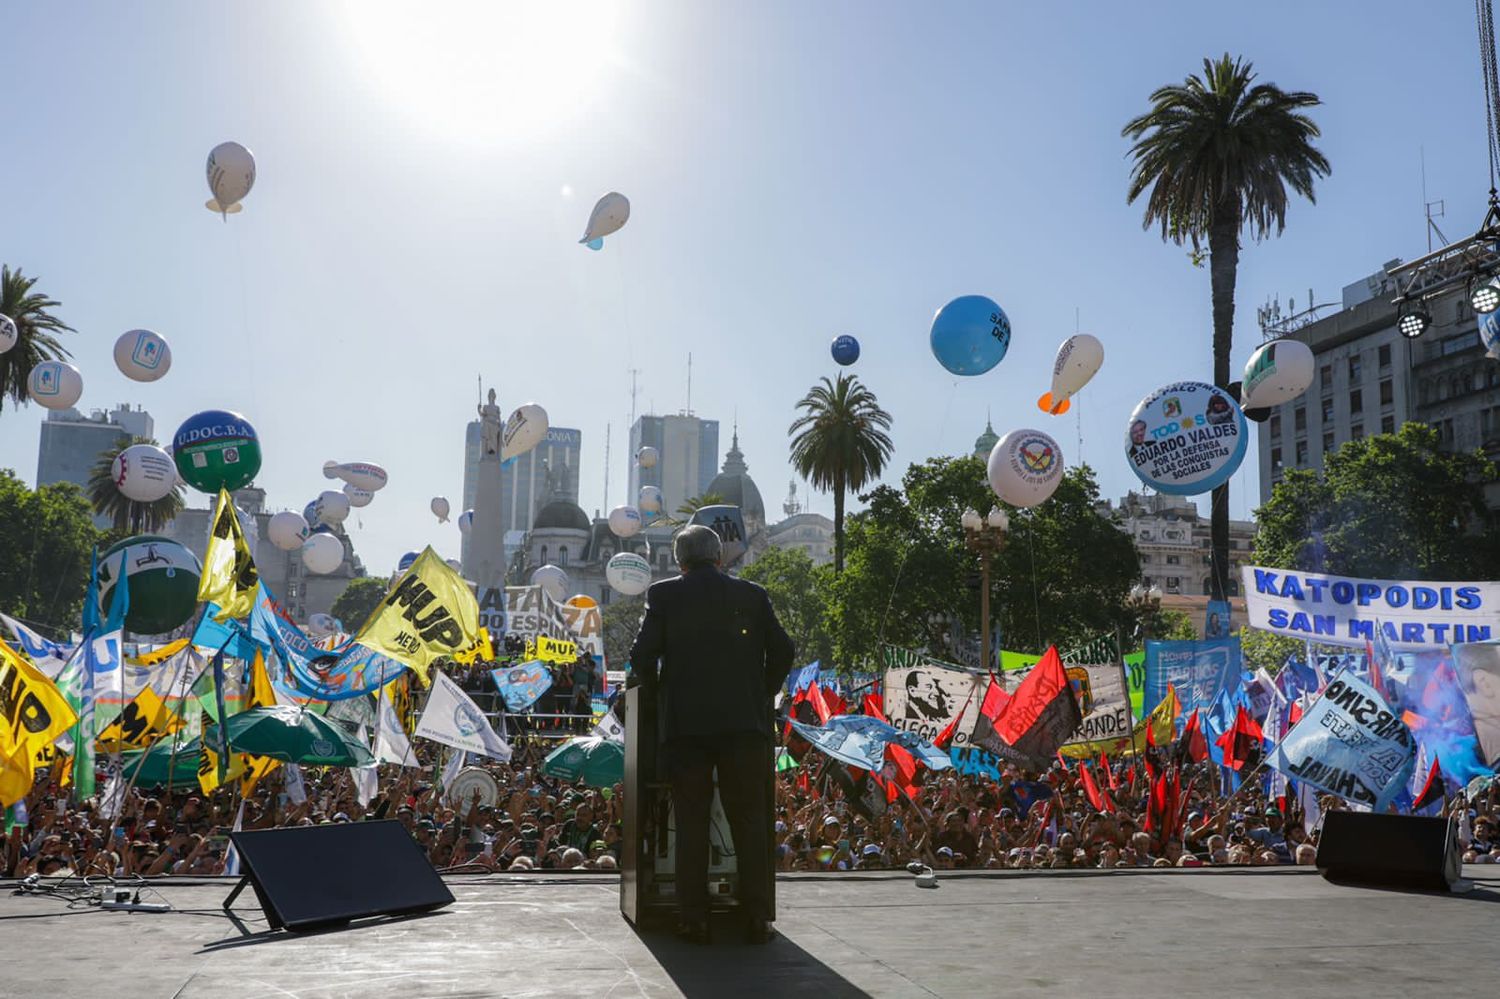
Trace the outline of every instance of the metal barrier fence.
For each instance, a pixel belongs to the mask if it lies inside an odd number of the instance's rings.
[[[567,712],[542,712],[531,710],[519,713],[505,711],[499,693],[492,691],[467,691],[494,727],[498,730],[502,718],[507,729],[513,733],[543,738],[562,740],[586,733],[593,728],[595,723],[592,714],[578,714]]]

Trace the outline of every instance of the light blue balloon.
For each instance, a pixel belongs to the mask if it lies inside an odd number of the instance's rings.
[[[601,250],[604,244],[604,240],[603,237],[598,237],[589,241],[585,244],[590,250],[597,251]]]
[[[1008,318],[997,303],[985,296],[969,295],[954,299],[937,312],[932,323],[930,343],[934,355],[942,366],[951,373],[963,376],[976,376],[991,370],[1006,356],[1011,338],[1011,328]]]

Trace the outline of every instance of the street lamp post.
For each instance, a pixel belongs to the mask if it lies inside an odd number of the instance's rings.
[[[1009,525],[1008,517],[1003,509],[994,506],[983,519],[973,508],[966,509],[961,516],[966,546],[979,555],[981,570],[981,640],[983,664],[986,670],[991,670],[990,593],[990,567],[992,558],[1003,550]]]

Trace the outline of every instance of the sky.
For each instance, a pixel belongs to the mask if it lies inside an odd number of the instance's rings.
[[[591,513],[627,501],[630,369],[638,369],[638,412],[674,413],[688,406],[688,354],[692,355],[692,410],[721,423],[721,451],[737,418],[744,457],[775,519],[789,482],[787,427],[808,387],[837,370],[828,353],[834,335],[853,333],[864,350],[853,370],[894,417],[887,483],[930,455],[969,454],[989,415],[997,432],[1037,427],[1059,439],[1067,463],[1089,462],[1108,498],[1140,487],[1122,453],[1128,416],[1140,399],[1168,381],[1211,378],[1209,274],[1141,224],[1141,207],[1125,204],[1129,165],[1121,125],[1147,108],[1148,94],[1227,50],[1252,60],[1263,81],[1320,94],[1321,147],[1334,167],[1313,204],[1293,202],[1283,237],[1245,246],[1240,263],[1234,363],[1240,367],[1261,339],[1254,310],[1273,296],[1327,302],[1390,259],[1426,252],[1424,199],[1445,201],[1440,227],[1455,240],[1479,227],[1489,186],[1474,13],[1467,3],[1134,4],[550,2],[543,4],[7,4],[6,135],[0,158],[0,260],[35,276],[77,334],[66,339],[86,383],[80,409],[144,404],[165,443],[184,418],[206,407],[241,411],[259,431],[270,508],[299,509],[326,487],[324,461],[376,461],[390,472],[390,484],[346,525],[372,573],[425,544],[454,557],[460,535],[427,512],[431,496],[461,497],[464,424],[474,417],[480,377],[507,410],[531,400],[583,435],[580,503]],[[957,379],[940,368],[927,344],[933,312],[962,294],[987,294],[1008,312],[1014,335],[1005,361],[984,376]],[[1063,418],[1037,410],[1058,344],[1078,328],[1104,341],[1106,364]],[[225,221],[204,209],[206,153],[229,138],[253,150],[259,174],[242,213]],[[151,385],[129,382],[111,362],[114,339],[138,326],[161,332],[173,348],[171,373]],[[43,409],[0,411],[0,463],[33,482]],[[576,244],[595,198],[614,189],[630,197],[631,221],[596,254]],[[1248,517],[1259,493],[1253,452],[1232,481],[1232,515]],[[810,509],[832,515],[831,497],[813,493]],[[614,441],[605,495],[605,427]]]

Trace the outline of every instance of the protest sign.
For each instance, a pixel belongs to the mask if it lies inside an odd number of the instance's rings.
[[[562,607],[540,585],[534,586],[506,587],[505,592],[505,632],[531,641],[541,635],[565,641],[573,641],[573,635]],[[501,634],[491,629],[493,635]]]
[[[1131,718],[1119,664],[1100,664],[1064,664],[1064,671],[1075,693],[1083,719],[1067,744],[1128,737],[1131,733]],[[1027,666],[1007,673],[1004,678],[1007,687],[1013,690],[1033,667]]]
[[[1242,674],[1240,641],[1236,637],[1228,639],[1193,641],[1147,641],[1145,657],[1145,681],[1143,703],[1149,709],[1160,703],[1170,686],[1174,688],[1183,714],[1188,715],[1198,709],[1209,711],[1223,690],[1240,688]]]
[[[1377,580],[1246,566],[1242,570],[1249,626],[1277,634],[1333,645],[1360,647],[1375,640],[1378,628],[1395,651],[1417,651],[1451,644],[1490,641],[1500,601],[1500,582],[1434,582]]]
[[[884,678],[884,711],[891,725],[898,730],[912,733],[930,743],[956,718],[963,716],[955,728],[954,745],[967,745],[979,707],[981,684],[985,678],[984,674],[967,671],[916,652],[887,646],[882,648],[882,658],[886,667]]]
[[[1382,697],[1369,685],[1346,672],[1330,682],[1323,696],[1307,710],[1267,759],[1268,765],[1294,779],[1380,812],[1407,783],[1415,763],[1416,743],[1409,728],[1392,712]]]
[[[553,638],[544,635],[540,635],[535,638],[534,642],[528,643],[528,650],[533,657],[544,662],[557,663],[571,663],[577,658],[578,650],[576,643]]]
[[[512,667],[492,670],[491,675],[509,711],[514,712],[524,711],[537,701],[552,686],[553,678],[550,669],[539,659]]]

